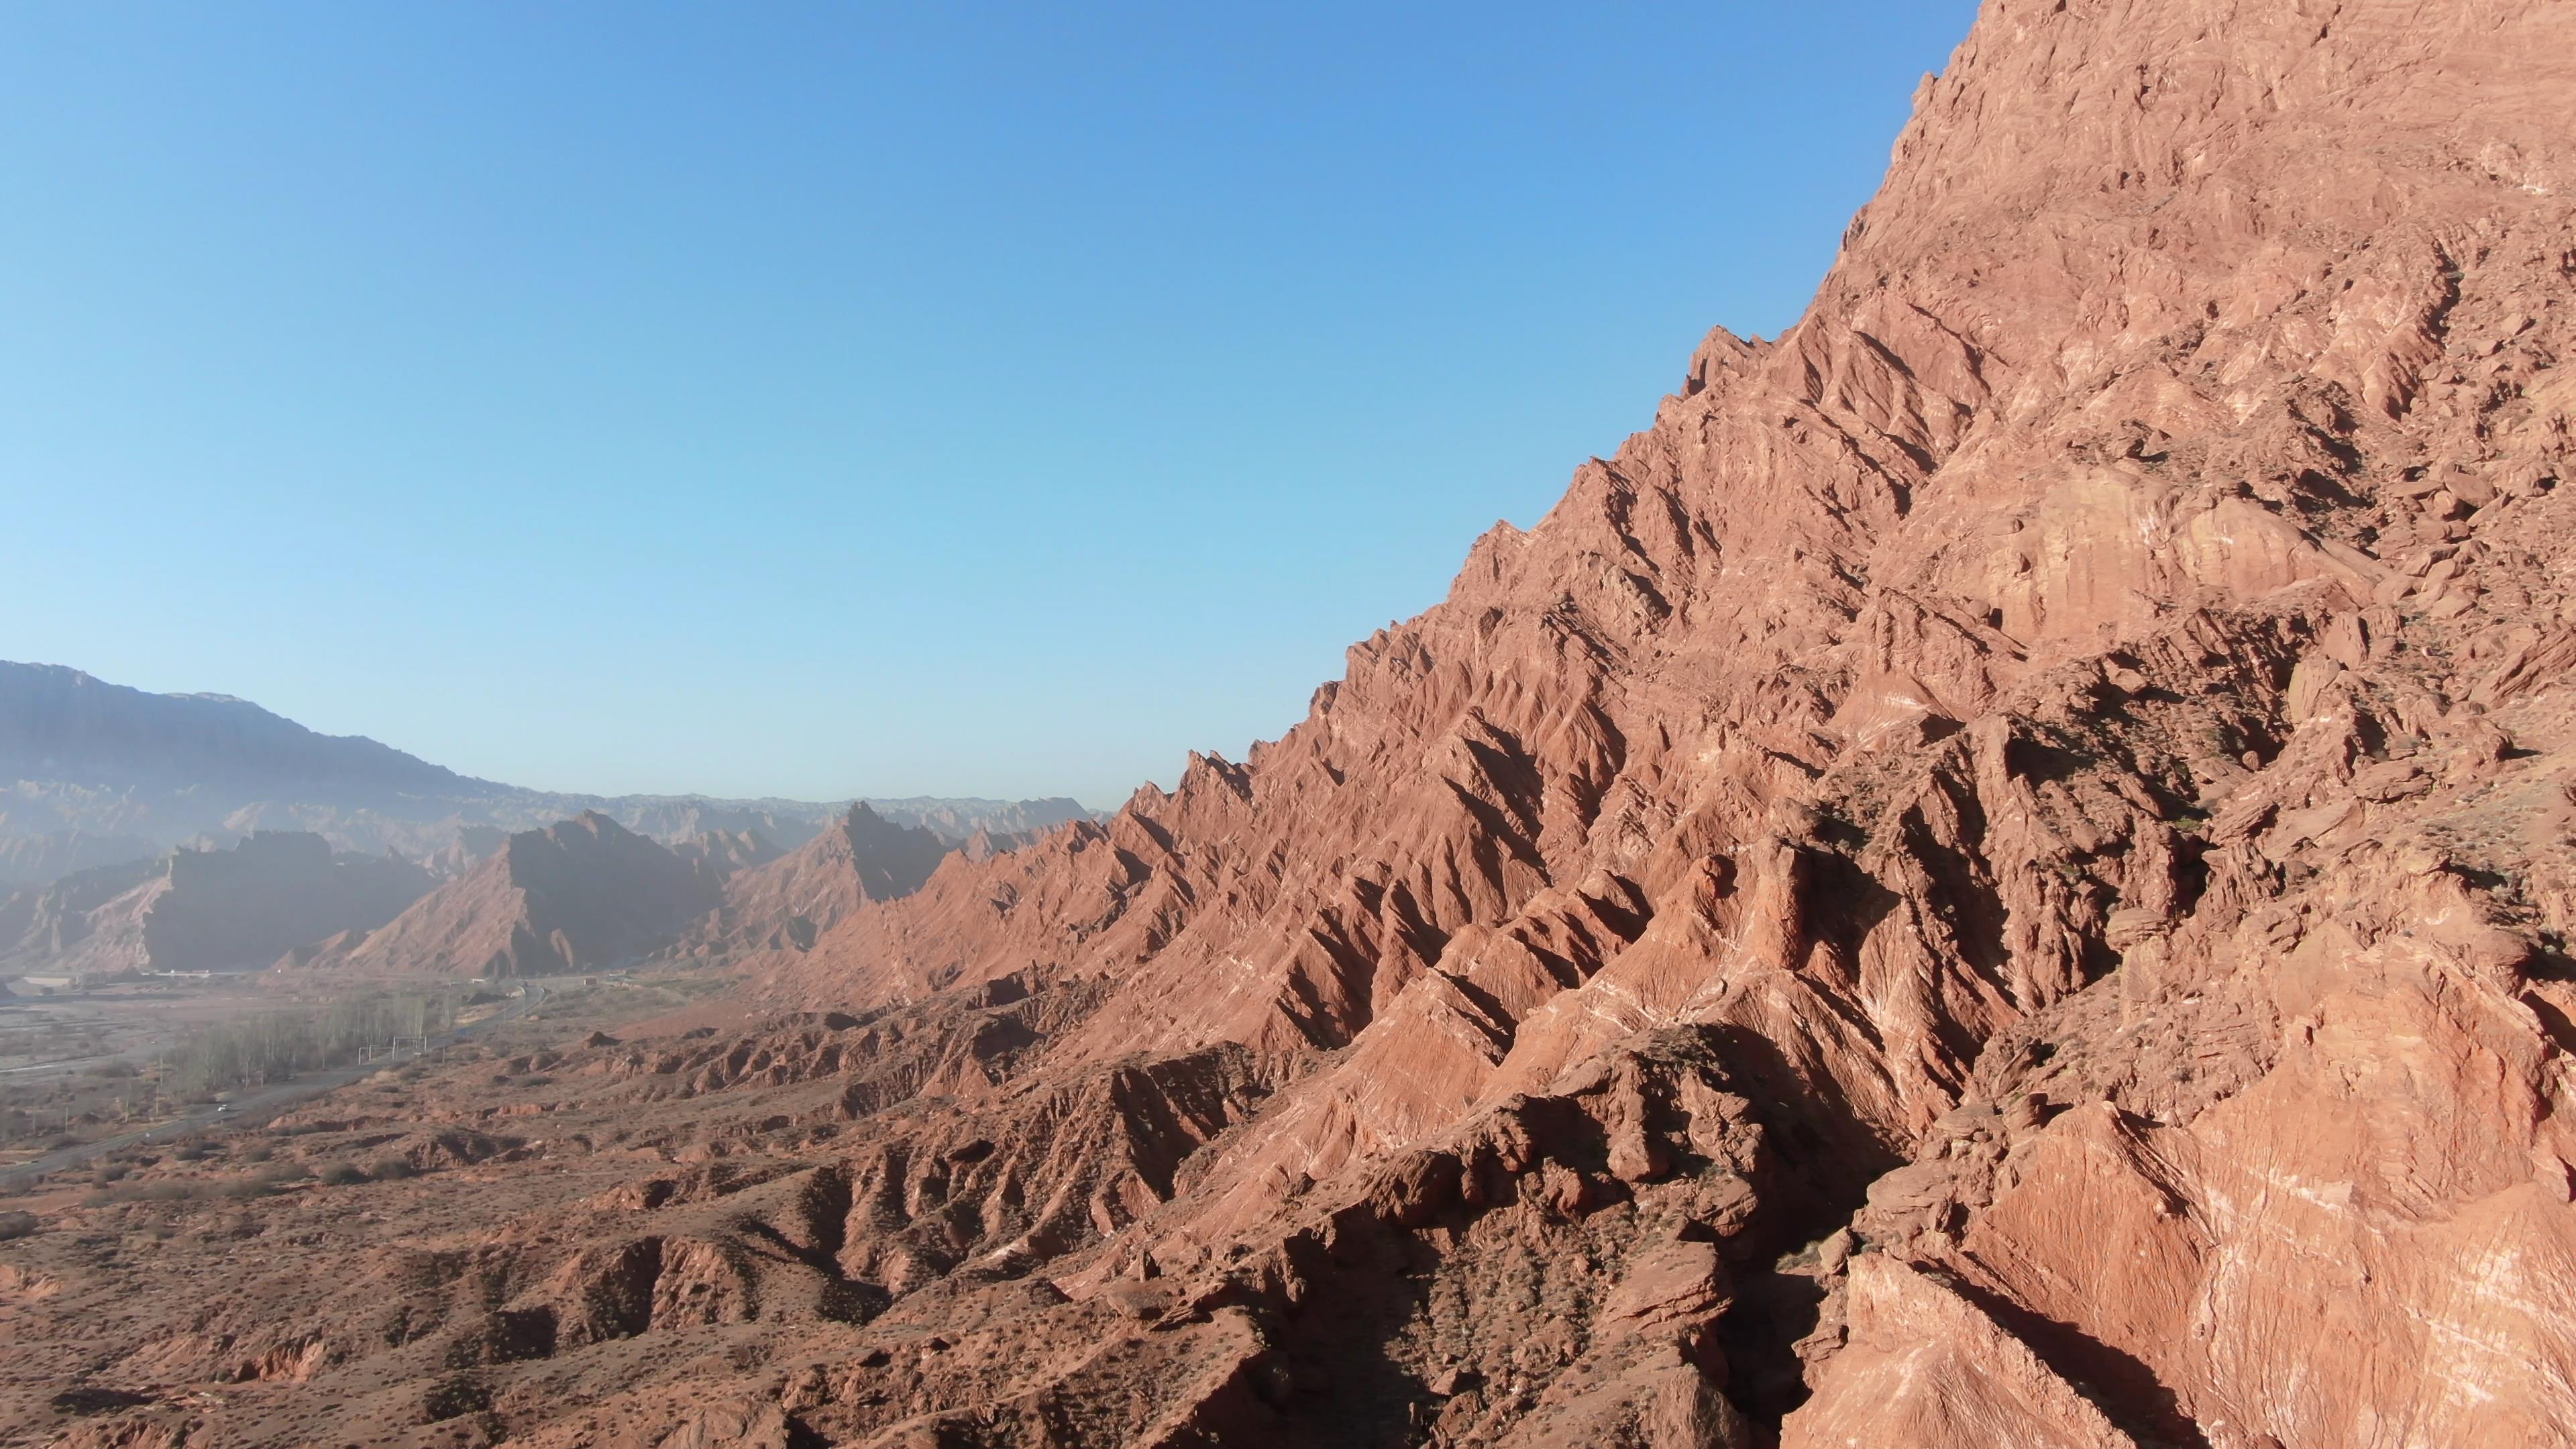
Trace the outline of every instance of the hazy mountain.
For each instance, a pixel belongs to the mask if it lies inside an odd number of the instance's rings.
[[[329,786],[357,795],[463,795],[498,789],[366,738],[325,736],[238,698],[213,694],[154,694],[101,680],[64,666],[0,662],[0,775],[114,789],[149,784],[184,790],[238,786],[260,796],[284,787],[307,789]]]
[[[964,843],[979,832],[989,832],[998,837],[1027,837],[1071,821],[1095,818],[1093,813],[1068,797],[1017,801],[913,797],[901,799],[868,799],[864,803],[884,820],[923,827],[954,843]]]
[[[721,879],[706,859],[690,860],[594,811],[573,819],[511,836],[503,849],[460,878],[421,898],[379,930],[334,941],[321,950],[297,952],[295,963],[376,974],[508,977],[621,966],[721,901]]]
[[[157,694],[110,683],[64,666],[0,662],[0,884],[39,884],[86,867],[154,856],[183,844],[222,846],[264,830],[315,833],[336,850],[374,855],[393,850],[451,876],[498,847],[505,836],[596,812],[650,839],[674,846],[710,835],[755,832],[782,854],[813,840],[845,815],[852,801],[723,800],[694,796],[596,796],[531,790],[463,775],[368,738],[324,735],[244,700],[215,694]],[[1070,799],[1023,801],[915,798],[869,803],[888,822],[928,827],[953,844],[982,829],[1023,834],[1090,814]]]
[[[49,882],[96,866],[149,859],[155,853],[156,843],[146,836],[127,834],[97,835],[74,829],[55,829],[39,834],[21,835],[5,833],[9,826],[8,812],[0,809],[0,888]]]
[[[125,971],[228,970],[263,966],[291,948],[329,935],[380,926],[431,889],[436,880],[426,868],[398,857],[335,854],[320,836],[263,831],[226,850],[180,850],[158,860],[96,868],[0,899],[0,961],[17,971],[41,969],[88,975]]]

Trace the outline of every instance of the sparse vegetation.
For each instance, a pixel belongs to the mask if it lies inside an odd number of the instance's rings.
[[[81,1206],[88,1208],[141,1203],[178,1203],[245,1199],[265,1196],[277,1190],[279,1183],[264,1174],[246,1178],[193,1178],[139,1182],[121,1182],[83,1196]]]
[[[314,1011],[263,1015],[203,1029],[165,1059],[169,1088],[192,1097],[292,1078],[299,1073],[349,1064],[369,1049],[381,1049],[397,1038],[437,1035],[453,1028],[461,1002],[453,992],[351,998]]]

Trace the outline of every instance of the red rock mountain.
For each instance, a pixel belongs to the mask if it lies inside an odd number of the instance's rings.
[[[726,882],[722,906],[691,929],[679,948],[684,955],[715,956],[746,949],[805,950],[824,931],[864,904],[900,899],[921,887],[952,847],[930,829],[889,822],[864,803],[856,803],[838,822],[790,853],[750,864]],[[978,831],[975,838],[989,842],[988,834]]]
[[[2576,1328],[2547,1305],[2576,1280],[2567,957],[2576,491],[2558,487],[2576,414],[2576,9],[2550,4],[1994,3],[1918,108],[1808,316],[1773,342],[1712,333],[1650,428],[1584,468],[1538,528],[1483,537],[1443,605],[1360,644],[1302,725],[1242,763],[1197,759],[1177,789],[852,918],[774,978],[786,1000],[843,1007],[931,1002],[991,983],[1091,1001],[1032,1049],[1052,1081],[1123,1062],[1241,1073],[1269,1096],[1170,1183],[1143,1171],[1030,1233],[1194,1277],[1198,1303],[1240,1303],[1294,1361],[1364,1222],[1404,1240],[1432,1302],[1482,1303],[1486,1233],[1557,1245],[1524,1271],[1564,1287],[1564,1361],[1533,1366],[1511,1336],[1462,1345],[1418,1310],[1371,1321],[1391,1364],[1460,1359],[1483,1389],[1437,1410],[1444,1436],[1605,1443],[1700,1401],[1665,1357],[1622,1368],[1617,1304],[1679,1244],[1714,1243],[1723,1259],[1682,1319],[1683,1359],[1717,1385],[1701,1331],[1795,1310],[1776,1255],[1829,1239],[1821,1320],[1789,1360],[1748,1355],[1718,1391],[1782,1431],[1795,1444],[2567,1442]],[[1584,1245],[1596,1204],[1629,1203],[1616,1245]],[[1562,1227],[1482,1227],[1537,1200],[1563,1208]]]
[[[608,969],[630,963],[716,905],[722,888],[718,861],[757,847],[742,841],[719,842],[686,859],[595,811],[574,819],[510,836],[500,850],[373,932],[343,938],[292,957],[292,964],[374,975],[439,975],[498,978]]]
[[[507,1100],[470,1068],[447,1084],[458,1115],[544,1112],[559,1171],[384,1187],[384,1229],[349,1224],[214,1306],[91,1331],[123,1279],[68,1245],[15,1271],[56,1274],[35,1368],[156,1400],[68,1442],[286,1443],[354,1423],[554,1445],[1488,1446],[2322,1449],[2576,1444],[2576,960],[2576,371],[2576,8],[2557,0],[1987,0],[1799,325],[1771,341],[1711,333],[1646,429],[1590,463],[1535,529],[1490,531],[1438,607],[1361,643],[1287,736],[1001,856],[947,858],[915,894],[854,908],[807,952],[770,952],[758,988],[787,1013],[739,1030],[643,1031],[546,1054],[543,1101]],[[345,1272],[369,1293],[295,1297],[316,1272]],[[297,1379],[183,1400],[162,1385],[264,1379]],[[349,1134],[397,1126],[334,1104]]]
[[[526,976],[613,968],[651,955],[722,960],[748,952],[806,950],[825,929],[862,904],[895,899],[917,889],[951,847],[929,829],[891,823],[860,802],[820,834],[784,854],[757,828],[705,831],[668,849],[595,811],[548,828],[516,835],[379,930],[353,932],[294,951],[284,964],[380,975]],[[462,836],[439,860],[473,860],[474,838]]]

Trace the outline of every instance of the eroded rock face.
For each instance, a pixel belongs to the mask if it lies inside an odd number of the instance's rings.
[[[347,1313],[174,1330],[152,1364],[327,1361],[297,1392],[482,1415],[536,1442],[936,1445],[2207,1445],[2214,1449],[2576,1442],[2576,1145],[2567,1128],[2576,1013],[2576,491],[2565,487],[2576,401],[2562,362],[2576,341],[2576,9],[2536,0],[2392,6],[1995,0],[1918,111],[1806,320],[1769,343],[1712,333],[1649,428],[1591,464],[1537,529],[1488,533],[1440,607],[1364,642],[1287,737],[1004,854],[950,854],[912,895],[856,905],[809,949],[772,952],[759,991],[786,1014],[731,1030],[598,1040],[546,1056],[543,1100],[485,1107],[583,1165],[549,1197],[490,1158],[483,1191],[522,1193],[506,1233],[465,1228],[394,1288],[402,1336]]]

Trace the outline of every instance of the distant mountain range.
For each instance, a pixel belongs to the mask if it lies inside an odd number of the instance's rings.
[[[1022,801],[935,798],[826,802],[657,796],[602,797],[533,791],[462,775],[366,738],[325,736],[245,701],[215,694],[161,695],[107,683],[72,668],[0,662],[0,975],[96,977],[128,971],[237,970],[281,964],[375,975],[517,975],[618,966],[650,954],[705,960],[759,950],[801,951],[852,909],[912,892],[958,848],[977,860],[1089,813],[1069,798]]]
[[[692,796],[599,796],[537,791],[466,776],[367,738],[324,735],[241,699],[211,694],[158,694],[106,682],[64,666],[0,662],[0,887],[44,884],[76,871],[155,857],[180,846],[225,847],[263,830],[311,832],[337,851],[375,855],[391,850],[418,861],[455,848],[462,832],[488,831],[486,854],[505,836],[594,813],[668,846],[713,833],[756,831],[782,852],[801,846],[844,816],[853,801],[729,800]],[[1070,798],[1012,801],[918,797],[866,801],[886,822],[926,827],[953,844],[982,832],[1020,836],[1092,814]]]
[[[853,804],[841,819],[792,852],[781,853],[755,831],[705,835],[674,849],[644,838],[597,812],[513,836],[467,873],[419,896],[396,915],[315,943],[292,952],[283,963],[293,968],[372,976],[525,976],[611,968],[646,958],[716,960],[756,951],[803,951],[843,916],[869,902],[896,899],[918,889],[957,847],[925,828],[886,821],[864,804]]]

